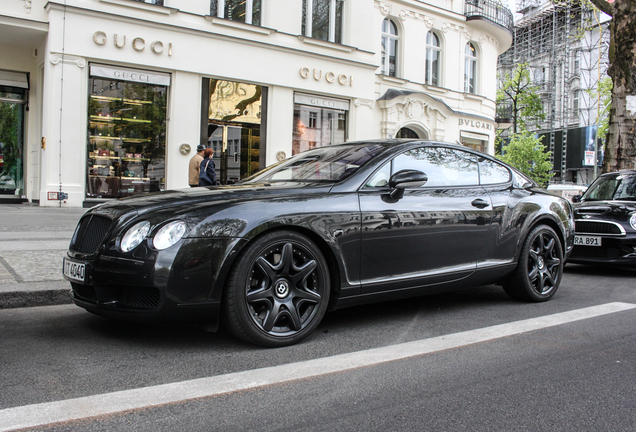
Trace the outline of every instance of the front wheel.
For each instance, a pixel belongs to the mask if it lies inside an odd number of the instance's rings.
[[[308,336],[318,325],[325,313],[329,298],[329,273],[327,263],[316,245],[303,235],[290,231],[276,231],[259,238],[250,245],[241,255],[229,276],[224,305],[228,327],[233,334],[246,341],[268,347],[276,347],[294,344]]]
[[[518,300],[536,302],[548,301],[555,293],[559,286],[563,272],[563,249],[560,241],[554,230],[546,225],[538,225],[528,235],[523,245],[516,270],[511,279],[504,284],[504,289],[509,296]]]

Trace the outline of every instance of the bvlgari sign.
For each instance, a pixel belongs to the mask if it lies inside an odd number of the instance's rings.
[[[465,126],[476,129],[488,130],[489,131],[493,130],[493,125],[489,123],[483,121],[461,118],[459,118],[458,123],[459,126]]]

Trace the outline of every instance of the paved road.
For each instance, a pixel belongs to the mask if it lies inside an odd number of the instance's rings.
[[[1,343],[0,348],[0,426],[18,411],[27,420],[42,415],[46,424],[61,405],[65,412],[80,410],[83,418],[109,406],[129,407],[135,402],[154,406],[44,426],[37,430],[279,430],[283,431],[436,430],[506,431],[519,430],[636,431],[634,408],[636,400],[636,281],[634,273],[568,265],[560,290],[550,302],[530,305],[509,300],[497,286],[480,287],[462,292],[353,308],[329,313],[315,334],[299,345],[280,349],[260,349],[238,341],[224,333],[210,334],[193,327],[154,327],[113,322],[91,315],[71,305],[0,310]],[[433,348],[390,360],[414,346]],[[173,396],[170,403],[158,402]]]

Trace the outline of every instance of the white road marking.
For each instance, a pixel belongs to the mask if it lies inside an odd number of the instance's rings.
[[[540,317],[416,341],[289,364],[173,383],[53,402],[36,404],[0,410],[0,432],[92,417],[223,394],[349,370],[407,358],[492,340],[636,308],[636,304],[617,302]]]

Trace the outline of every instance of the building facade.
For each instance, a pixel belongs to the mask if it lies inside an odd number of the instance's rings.
[[[609,29],[610,17],[584,3],[576,4],[570,2],[556,3],[545,0],[517,0],[514,40],[512,46],[500,57],[498,72],[500,77],[511,73],[521,62],[529,65],[531,83],[540,97],[544,108],[545,118],[541,121],[528,123],[528,129],[543,137],[542,143],[552,151],[555,176],[553,182],[589,184],[594,180],[595,171],[594,166],[600,167],[602,160],[602,137],[597,137],[598,125],[609,113],[604,106],[599,91],[599,84],[608,77],[610,34]]]
[[[230,184],[282,159],[311,148],[355,140],[401,137],[414,137],[461,143],[490,153],[494,152],[497,59],[512,43],[512,16],[509,10],[490,2],[468,3],[450,1],[301,0],[284,3],[278,0],[58,0],[4,0],[0,5],[0,202],[30,201],[45,206],[90,206],[105,200],[152,191],[188,187],[188,163],[200,143],[213,149],[219,181]]]

